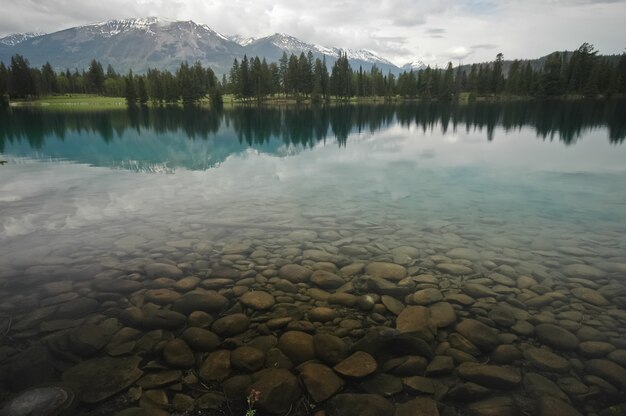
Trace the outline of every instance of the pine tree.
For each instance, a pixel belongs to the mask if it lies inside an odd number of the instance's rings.
[[[8,84],[9,74],[7,69],[3,62],[0,61],[0,105],[4,105],[8,104]]]
[[[14,97],[24,98],[37,95],[36,87],[28,60],[16,53],[11,59],[11,64],[9,72],[9,94]]]
[[[88,70],[86,74],[86,79],[88,91],[92,93],[101,94],[104,92],[104,82],[105,78],[103,69],[101,64],[97,60],[93,59],[90,64]]]
[[[131,69],[128,74],[125,78],[125,98],[128,105],[134,105],[137,100],[137,96],[135,88],[134,76]]]
[[[149,99],[147,90],[143,76],[139,76],[141,77],[138,77],[137,86],[137,94],[139,102],[142,105],[146,105]]]
[[[45,95],[59,92],[57,77],[52,67],[48,61],[42,66],[41,73],[41,93]]]

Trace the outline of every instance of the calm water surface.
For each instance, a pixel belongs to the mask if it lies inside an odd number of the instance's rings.
[[[241,414],[250,385],[262,394],[256,408],[269,414],[308,413],[322,408],[332,415],[354,414],[360,402],[382,415],[417,408],[424,412],[436,406],[446,414],[554,414],[556,407],[591,414],[626,401],[626,132],[626,102],[480,104],[452,107],[430,104],[312,108],[146,109],[92,112],[13,109],[0,114],[0,190],[0,371],[5,399],[42,384],[56,386],[43,393],[47,407],[66,406],[68,414],[112,414],[129,406],[150,409],[148,414],[190,413],[194,407],[210,414]],[[321,365],[297,366],[315,358]],[[339,363],[356,350],[363,353]],[[276,388],[288,398],[275,399]]]

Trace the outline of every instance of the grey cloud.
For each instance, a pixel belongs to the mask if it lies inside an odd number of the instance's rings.
[[[472,45],[470,48],[474,50],[483,49],[489,50],[491,49],[495,49],[499,46],[498,45],[492,44],[478,44],[476,45]]]
[[[442,28],[430,28],[426,30],[426,33],[435,35],[437,34],[441,34],[446,33],[446,30]]]

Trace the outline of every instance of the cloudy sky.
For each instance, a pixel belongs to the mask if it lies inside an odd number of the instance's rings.
[[[29,31],[51,32],[73,26],[120,18],[154,16],[205,23],[221,33],[259,37],[278,32],[285,32],[307,41],[328,46],[369,49],[399,64],[418,59],[432,65],[445,65],[448,61],[468,63],[492,60],[499,51],[507,58],[529,58],[544,55],[555,50],[573,50],[585,41],[591,43],[603,53],[623,53],[626,47],[626,0],[331,0],[96,0],[0,0],[0,35]]]

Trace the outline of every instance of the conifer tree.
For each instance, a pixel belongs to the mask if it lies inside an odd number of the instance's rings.
[[[135,88],[134,76],[131,69],[128,74],[125,78],[125,99],[129,105],[134,105],[137,100],[137,96]]]

